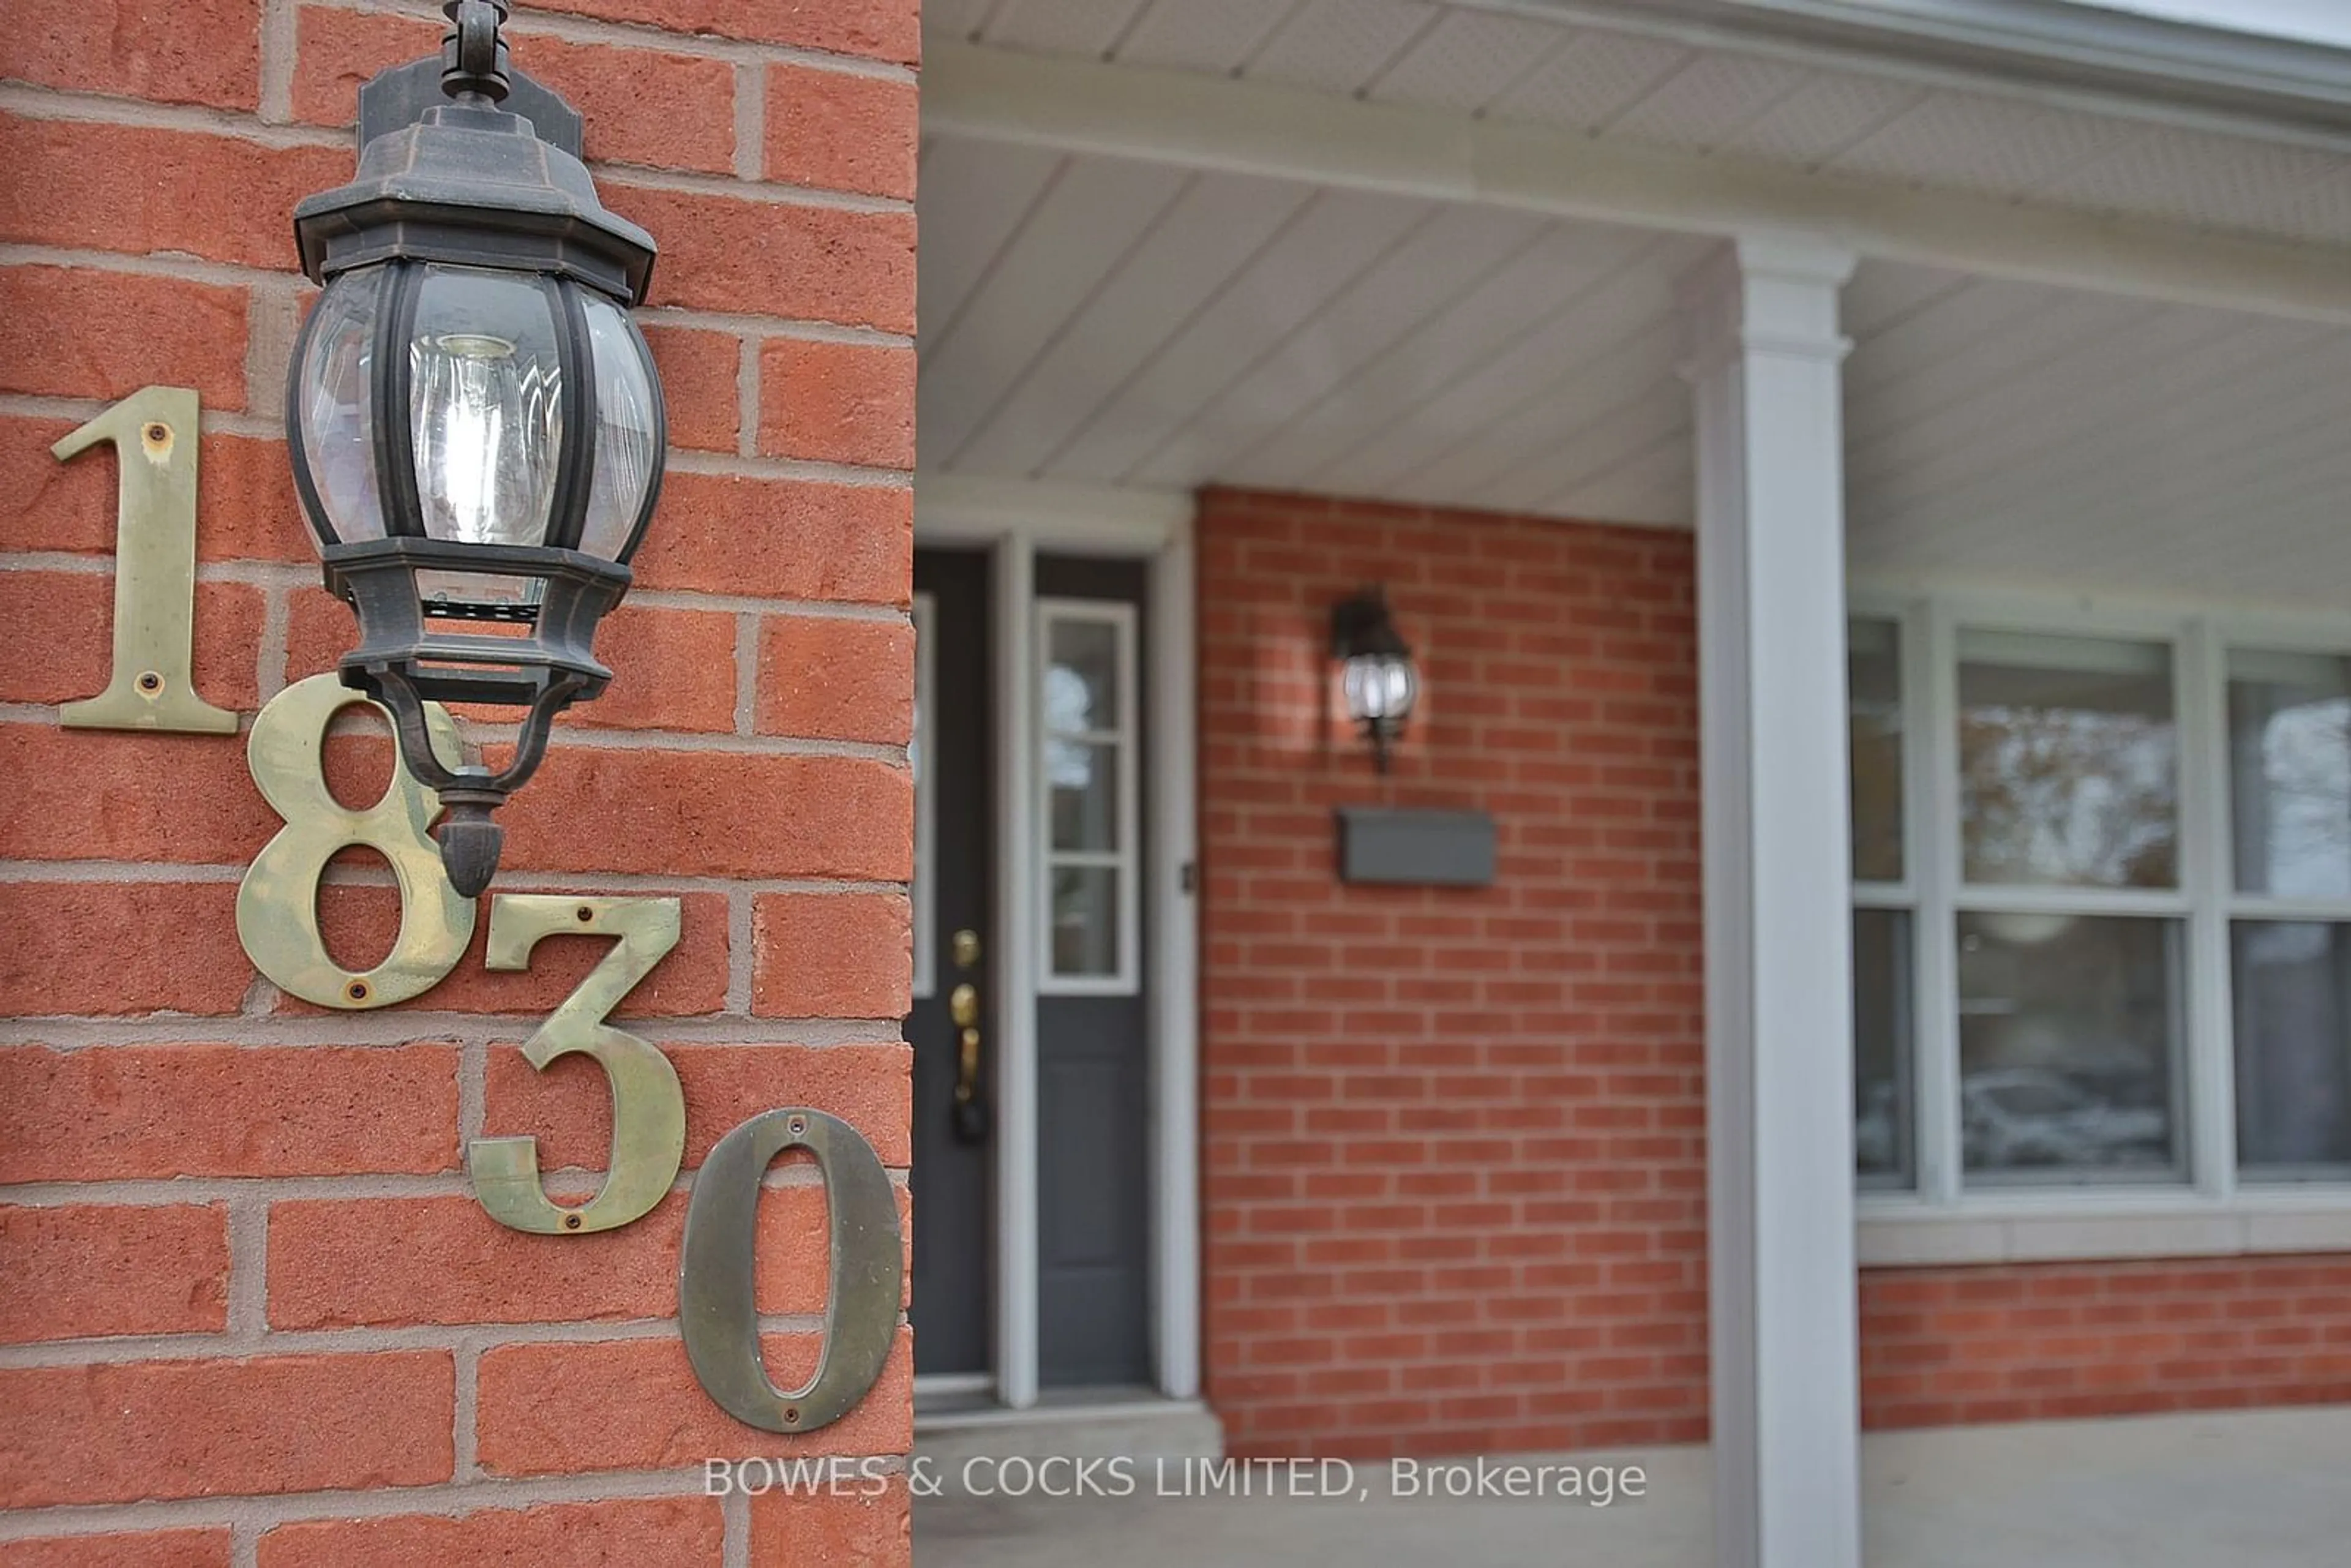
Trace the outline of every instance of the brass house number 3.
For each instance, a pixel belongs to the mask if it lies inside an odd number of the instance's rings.
[[[878,1379],[894,1342],[903,1280],[903,1242],[894,1192],[872,1146],[844,1121],[811,1108],[783,1108],[753,1116],[716,1143],[693,1186],[679,1271],[680,1324],[691,1364],[709,1396],[741,1422],[773,1432],[811,1432],[852,1410]],[[324,674],[287,686],[259,710],[246,741],[251,778],[284,825],[255,858],[239,885],[235,916],[242,944],[256,969],[288,994],[331,1009],[370,1009],[412,1000],[427,992],[460,963],[475,932],[476,907],[451,886],[429,830],[441,807],[435,795],[397,766],[381,799],[361,810],[341,805],[325,786],[324,742],[336,715],[371,700]],[[473,1138],[465,1161],[477,1200],[498,1224],[533,1234],[579,1238],[623,1227],[649,1213],[675,1184],[684,1154],[685,1104],[674,1067],[656,1046],[608,1022],[611,1010],[681,940],[680,899],[502,893],[490,898],[486,968],[523,971],[539,941],[555,934],[612,937],[613,947],[523,1046],[534,1069],[578,1053],[601,1065],[612,1097],[612,1131],[605,1176],[591,1199],[574,1207],[549,1199],[541,1180],[535,1137]],[[59,710],[63,727],[234,735],[238,716],[202,700],[192,671],[199,405],[194,391],[152,385],[120,402],[55,444],[60,461],[103,443],[117,448],[119,475],[112,669],[104,693]],[[797,1391],[777,1389],[764,1369],[754,1291],[757,1203],[765,1170],[780,1155],[799,1148],[813,1155],[826,1192],[831,1260],[822,1353],[813,1377]],[[401,915],[391,950],[370,970],[345,970],[327,952],[317,913],[318,886],[331,857],[350,846],[376,851],[393,869]],[[446,711],[428,704],[430,741],[447,764],[458,762],[458,730]]]

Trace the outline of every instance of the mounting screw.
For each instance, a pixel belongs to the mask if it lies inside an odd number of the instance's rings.
[[[581,1226],[582,1220],[580,1215],[574,1213],[566,1215],[564,1218],[564,1225],[567,1229],[576,1230]]]
[[[136,679],[137,687],[141,692],[151,695],[159,693],[165,685],[164,678],[159,672],[147,671],[140,674]]]
[[[353,979],[345,987],[345,993],[348,998],[354,1002],[364,1002],[371,994],[371,988],[365,979]]]

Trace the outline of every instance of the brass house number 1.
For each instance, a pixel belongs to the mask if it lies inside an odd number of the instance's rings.
[[[780,1108],[750,1118],[716,1142],[693,1186],[679,1271],[680,1325],[691,1364],[709,1396],[739,1421],[772,1432],[811,1432],[853,1409],[878,1379],[895,1339],[904,1263],[896,1196],[873,1147],[846,1122],[811,1108]],[[452,887],[429,830],[441,809],[437,796],[396,765],[381,798],[361,810],[343,806],[326,787],[321,761],[335,716],[371,700],[326,674],[287,686],[257,713],[246,741],[254,783],[284,825],[254,859],[240,883],[235,915],[241,942],[257,970],[288,994],[327,1009],[370,1009],[413,1000],[432,989],[461,962],[475,929],[476,907]],[[485,967],[523,971],[540,940],[559,934],[612,937],[615,946],[523,1046],[534,1069],[578,1053],[601,1065],[612,1097],[612,1132],[605,1177],[589,1202],[566,1207],[547,1197],[533,1136],[471,1139],[465,1163],[478,1202],[499,1225],[538,1235],[584,1237],[626,1226],[651,1211],[674,1186],[684,1157],[686,1107],[674,1067],[656,1046],[606,1021],[613,1009],[681,940],[680,899],[504,893],[491,897]],[[112,667],[105,692],[60,709],[62,726],[234,735],[239,718],[197,695],[192,671],[199,408],[194,391],[148,386],[55,444],[60,461],[102,443],[115,446],[120,465]],[[813,1155],[827,1197],[831,1261],[822,1352],[814,1377],[796,1391],[778,1390],[764,1370],[754,1290],[757,1205],[766,1167],[796,1148]],[[328,954],[316,911],[319,884],[331,857],[347,847],[372,849],[392,867],[401,918],[390,952],[370,970],[346,970]],[[430,742],[447,764],[458,762],[458,730],[446,711],[428,704]]]

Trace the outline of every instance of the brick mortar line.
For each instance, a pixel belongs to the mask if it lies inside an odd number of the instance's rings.
[[[489,1050],[487,1040],[465,1041],[459,1049],[457,1134],[460,1154],[469,1149],[473,1140],[483,1136],[486,1122],[486,1077]]]
[[[266,1258],[268,1202],[265,1195],[243,1191],[229,1197],[227,1225],[230,1273],[224,1339],[237,1343],[258,1343],[267,1333]]]
[[[717,196],[757,204],[834,211],[870,215],[914,215],[915,208],[912,200],[841,192],[772,180],[747,182],[732,176],[612,162],[597,162],[590,165],[600,186]]]
[[[729,977],[725,1000],[728,1011],[748,1015],[753,1005],[757,962],[753,899],[747,893],[737,892],[728,894]]]
[[[759,183],[764,177],[766,126],[767,68],[762,61],[737,61],[732,73],[735,110],[733,170],[737,180]]]
[[[914,470],[811,460],[731,455],[671,447],[664,465],[669,472],[831,485],[855,488],[911,489],[916,478]],[[139,276],[183,277],[187,267],[230,267],[229,264],[159,262],[112,252],[56,250],[44,247],[0,245],[0,266],[30,265],[88,268]],[[81,423],[113,406],[111,400],[59,397],[41,394],[0,393],[0,416],[67,419]],[[282,420],[246,411],[212,411],[201,415],[200,431],[282,440],[285,434]],[[285,283],[285,275],[256,270],[240,276],[239,286]]]
[[[0,110],[35,120],[110,124],[130,128],[219,135],[276,149],[329,146],[351,151],[351,131],[290,121],[274,122],[258,114],[195,105],[162,104],[140,98],[117,98],[83,89],[59,89],[15,78],[0,78]]]
[[[275,151],[317,148],[341,151],[356,161],[359,152],[352,126],[324,126],[291,119],[271,120],[266,114],[191,105],[168,105],[135,98],[116,98],[83,89],[63,89],[11,78],[0,80],[0,110],[33,121],[108,126],[143,131],[223,137]],[[586,165],[599,181],[731,196],[758,202],[868,214],[912,214],[911,200],[739,175],[725,175],[592,157]]]
[[[292,123],[292,92],[298,53],[297,29],[298,0],[262,0],[258,38],[259,69],[258,119],[269,123]]]
[[[113,407],[108,400],[21,393],[0,393],[0,417],[68,420],[78,425]],[[282,440],[284,436],[283,420],[251,413],[205,408],[200,414],[199,429],[201,433]]]
[[[679,877],[648,873],[564,873],[524,869],[502,873],[499,892],[604,892],[658,895],[677,893],[834,895],[905,893],[905,883],[859,879]],[[61,882],[218,883],[242,881],[247,868],[246,862],[218,864],[149,862],[0,860],[0,883]],[[392,875],[365,867],[330,866],[320,879],[329,885],[394,886]]]
[[[14,241],[0,245],[0,267],[39,266],[157,277],[249,289],[286,284],[296,276],[282,270],[204,258],[179,252],[140,253],[113,251],[86,246],[57,246]]]
[[[750,1568],[750,1514],[748,1495],[731,1490],[721,1500],[723,1526],[721,1568]]]
[[[555,746],[569,751],[590,750],[710,753],[733,756],[826,758],[873,761],[899,768],[906,767],[906,747],[873,742],[815,739],[780,735],[745,736],[723,732],[642,730],[585,726],[559,727],[555,733]],[[57,723],[55,710],[43,705],[0,704],[0,725],[17,724],[51,727]],[[517,725],[468,721],[463,727],[467,739],[497,743],[512,742],[519,732]]]
[[[729,755],[820,758],[875,761],[899,768],[907,767],[906,747],[871,742],[817,739],[776,735],[741,736],[720,732],[639,730],[580,726],[557,729],[554,744],[570,748],[725,754]],[[518,726],[472,722],[465,726],[467,737],[493,742],[510,742],[517,737]]]
[[[292,584],[272,581],[264,584],[263,622],[256,651],[256,674],[258,706],[264,706],[287,686],[286,671],[288,663],[292,591]],[[245,724],[240,715],[241,729]]]
[[[679,1319],[674,1315],[626,1319],[362,1325],[332,1329],[270,1330],[253,1339],[239,1334],[165,1334],[44,1342],[0,1346],[0,1372],[174,1363],[230,1363],[301,1355],[370,1355],[420,1351],[446,1351],[460,1358],[517,1345],[581,1344],[665,1339],[679,1333]],[[757,1322],[761,1334],[816,1334],[825,1331],[823,1312],[759,1313]]]
[[[738,342],[737,392],[737,413],[738,428],[736,456],[745,459],[758,459],[763,392],[760,370],[761,340],[746,334]]]
[[[0,1184],[0,1204],[28,1207],[58,1207],[82,1204],[123,1207],[195,1207],[252,1199],[274,1204],[322,1201],[413,1201],[476,1196],[469,1176],[455,1166],[439,1173],[248,1176],[223,1176],[69,1180]],[[569,1166],[541,1173],[544,1184],[551,1197],[590,1197],[601,1185],[605,1172]],[[818,1186],[822,1180],[810,1161],[773,1164],[760,1177],[763,1189],[778,1190]],[[683,1170],[667,1189],[672,1196],[689,1195],[699,1165]],[[907,1186],[905,1168],[885,1167],[896,1187]]]
[[[310,286],[295,268],[273,268],[247,261],[218,261],[186,252],[120,252],[94,245],[44,245],[35,240],[12,240],[0,246],[0,266],[74,266],[113,273],[139,273],[220,287],[251,287],[258,282],[279,282],[299,291]],[[710,176],[710,183],[686,183],[684,177],[655,179],[650,169],[632,169],[633,179],[606,179],[609,185],[699,195],[722,195],[773,206],[840,210],[840,204],[810,199],[818,193],[776,185],[727,185],[717,176]],[[857,207],[852,211],[913,214],[912,204],[890,207]],[[854,322],[808,321],[813,327],[853,327]],[[778,323],[805,319],[778,315]]]
[[[141,1531],[248,1525],[262,1532],[281,1524],[323,1521],[338,1522],[416,1514],[455,1518],[486,1509],[514,1510],[570,1502],[704,1498],[701,1469],[699,1463],[674,1470],[613,1470],[515,1478],[494,1477],[420,1486],[110,1503],[65,1504],[0,1513],[0,1541]],[[893,1453],[847,1458],[902,1458]]]
[[[714,475],[731,477],[762,477],[832,483],[846,486],[884,488],[912,488],[915,474],[910,469],[855,465],[672,448],[666,465],[668,471]]]
[[[721,311],[674,305],[663,305],[639,308],[636,315],[642,323],[653,327],[668,326],[731,332],[757,337],[843,343],[872,347],[914,348],[914,337],[868,327]]]
[[[298,277],[277,277],[267,283],[256,282],[247,293],[247,340],[244,370],[247,403],[254,402],[256,389],[261,389],[267,403],[267,389],[282,389],[287,385],[295,340],[301,324],[301,280]]]
[[[379,1048],[458,1043],[453,1037],[474,1030],[499,1044],[518,1044],[545,1022],[546,1014],[405,1013],[379,1020],[341,1014],[278,1015],[265,1019],[243,1015],[172,1015],[167,1018],[112,1019],[88,1017],[0,1019],[0,1047],[42,1045],[62,1052],[121,1046],[203,1044],[254,1048],[318,1046],[327,1032],[337,1048]],[[899,1020],[823,1020],[747,1018],[657,1018],[622,1012],[613,1024],[661,1045],[795,1048],[815,1051],[904,1043]]]
[[[478,1460],[479,1391],[478,1373],[482,1346],[468,1343],[453,1345],[455,1385],[453,1402],[453,1479],[459,1485],[476,1484],[486,1478]]]
[[[528,10],[509,26],[516,41],[526,45],[533,35],[562,41],[609,45],[736,62],[782,62],[830,69],[841,74],[913,83],[918,79],[915,69],[906,65],[809,47],[728,38],[710,34],[669,31],[648,24],[625,23],[540,10]],[[320,8],[366,14],[407,16],[446,24],[436,0],[304,0]],[[518,51],[514,64],[527,71],[530,62]]]
[[[703,593],[693,590],[634,589],[626,601],[638,606],[714,613],[906,623],[906,611],[893,604]],[[279,591],[323,589],[314,564],[256,559],[216,559],[198,563],[197,581],[235,583]],[[112,578],[114,551],[100,552],[0,550],[0,572],[48,572]],[[0,713],[14,710],[47,711],[47,704],[0,704]]]
[[[747,738],[757,736],[758,674],[762,618],[757,612],[737,612],[735,620],[734,673],[736,689],[732,715],[735,736]]]

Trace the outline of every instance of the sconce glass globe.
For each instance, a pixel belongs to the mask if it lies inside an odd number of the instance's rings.
[[[1342,690],[1349,715],[1372,742],[1376,768],[1385,772],[1392,745],[1402,736],[1419,696],[1420,676],[1410,648],[1396,629],[1383,590],[1372,586],[1333,607],[1330,651],[1342,664]]]

